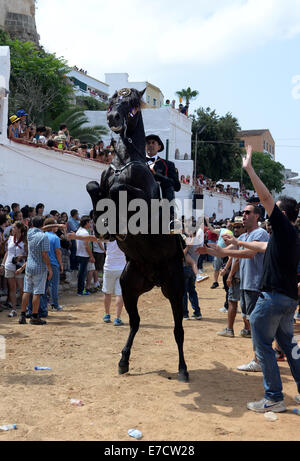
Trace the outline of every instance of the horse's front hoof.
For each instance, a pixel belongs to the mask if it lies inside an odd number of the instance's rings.
[[[178,380],[181,382],[187,382],[185,383],[189,382],[189,373],[186,371],[180,371],[178,375]]]
[[[119,364],[118,371],[120,376],[121,375],[127,373],[129,370],[129,365],[123,365]]]

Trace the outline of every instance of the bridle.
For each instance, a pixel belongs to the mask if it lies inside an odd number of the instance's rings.
[[[144,155],[136,146],[133,142],[132,138],[127,136],[128,122],[130,118],[133,118],[141,111],[135,107],[132,107],[126,117],[124,117],[124,124],[123,122],[124,129],[124,133],[122,137],[124,143],[127,148],[133,148],[139,155],[142,158]],[[113,169],[115,176],[119,176],[122,172],[130,166],[134,164],[139,164],[144,163],[137,160],[132,160],[124,165],[122,168],[117,168],[112,164],[109,166]],[[121,100],[125,97],[130,95],[132,91],[128,87],[118,91],[119,100]],[[116,110],[121,104],[120,102],[116,102]],[[145,163],[147,166],[146,162]]]
[[[130,166],[134,164],[139,164],[139,166],[142,162],[135,160],[134,160],[127,163],[121,168],[116,168],[115,165],[111,164],[110,165],[110,166],[113,170],[116,177],[117,177],[126,169]]]

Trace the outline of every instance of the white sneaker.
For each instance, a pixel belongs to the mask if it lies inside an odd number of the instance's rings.
[[[209,278],[209,276],[207,275],[199,275],[199,273],[196,277],[196,281],[199,282],[201,282]]]
[[[299,405],[300,403],[300,394],[299,394],[295,396],[294,399]]]
[[[286,408],[283,400],[281,401],[276,402],[263,398],[262,400],[254,402],[251,402],[247,403],[247,408],[250,410],[260,413],[265,413],[271,411],[276,413],[278,412],[282,412],[286,411]]]
[[[226,328],[221,331],[217,333],[217,335],[227,337],[234,337],[234,331],[232,329]]]
[[[61,311],[63,310],[63,306],[51,306],[52,311],[57,312]]]
[[[257,372],[261,372],[262,370],[261,365],[253,359],[248,363],[237,367],[238,370],[240,371]]]
[[[228,312],[226,308],[224,307],[222,308],[220,308],[219,311],[223,313],[227,313]]]

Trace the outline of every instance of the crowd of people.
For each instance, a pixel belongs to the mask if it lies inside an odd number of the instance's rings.
[[[51,127],[41,126],[37,126],[33,123],[27,124],[27,117],[28,115],[24,109],[19,109],[16,114],[9,117],[7,132],[8,138],[15,141],[25,142],[33,146],[37,146],[49,149],[56,149],[60,151],[69,152],[78,156],[98,161],[102,163],[109,164],[112,162],[114,155],[116,145],[116,141],[112,139],[110,144],[108,146],[104,146],[104,142],[100,139],[97,143],[92,145],[82,143],[79,139],[73,138],[70,134],[66,124],[61,124],[58,131],[53,131]]]
[[[30,318],[31,324],[44,324],[49,308],[56,312],[62,311],[62,307],[59,303],[59,287],[62,283],[71,290],[77,288],[77,296],[88,296],[102,290],[105,294],[105,314],[104,319],[106,323],[111,320],[109,314],[112,294],[116,294],[116,316],[114,320],[114,325],[124,325],[120,317],[123,305],[120,289],[119,279],[125,265],[125,256],[118,248],[116,242],[104,242],[97,240],[93,233],[93,225],[91,215],[79,216],[78,210],[74,209],[69,214],[52,209],[49,214],[44,214],[45,206],[41,202],[34,207],[25,206],[21,208],[17,202],[10,205],[0,205],[0,295],[5,299],[0,306],[0,310],[9,310],[8,317],[17,317],[17,304],[21,305],[20,323],[26,323],[26,318]]]
[[[212,195],[212,193],[216,193],[229,196],[231,197],[233,202],[236,199],[242,198],[247,201],[250,197],[250,192],[246,190],[244,185],[241,185],[241,188],[235,188],[228,184],[226,186],[220,182],[213,180],[200,174],[193,180],[189,175],[181,175],[180,180],[181,184],[186,185],[192,185],[196,194],[203,194],[204,191],[209,191]]]
[[[219,273],[223,276],[224,287],[226,291],[226,299],[223,311],[227,313],[227,326],[217,334],[229,338],[234,338],[234,324],[239,302],[245,327],[240,331],[240,336],[252,339],[252,360],[236,368],[242,372],[263,372],[264,397],[260,400],[247,403],[247,408],[258,413],[286,411],[279,368],[277,364],[279,360],[287,360],[298,389],[295,401],[300,404],[300,374],[299,349],[294,333],[294,324],[300,316],[296,311],[299,304],[300,286],[300,274],[299,205],[294,198],[282,196],[275,202],[271,194],[255,172],[252,165],[252,148],[248,145],[243,165],[250,178],[263,207],[252,201],[245,206],[240,217],[235,218],[232,228],[229,222],[223,232],[219,231],[217,243],[210,242],[206,247],[198,248],[198,254],[213,256],[215,280],[210,289],[217,289]],[[217,232],[207,221],[207,227],[212,234]],[[265,212],[269,219],[263,223]]]

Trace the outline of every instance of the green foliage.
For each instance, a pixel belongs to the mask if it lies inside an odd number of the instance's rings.
[[[181,91],[177,91],[176,94],[178,96],[186,101],[186,104],[189,104],[190,101],[198,96],[199,92],[196,90],[191,90],[190,86],[186,89],[182,89]]]
[[[103,102],[99,101],[92,97],[88,96],[84,96],[80,97],[77,97],[76,100],[77,104],[85,108],[85,110],[98,111],[106,111],[108,107],[108,103]]]
[[[107,133],[106,127],[99,125],[91,127],[89,126],[84,126],[88,123],[88,119],[84,112],[85,108],[73,106],[61,113],[55,119],[47,121],[51,127],[52,127],[53,131],[58,131],[61,124],[66,124],[69,131],[70,135],[74,138],[80,139],[81,143],[94,144],[98,142],[101,138],[101,136]]]
[[[196,171],[216,181],[222,179],[230,179],[233,171],[237,168],[241,152],[237,135],[240,128],[238,120],[229,113],[221,117],[216,114],[215,110],[199,108],[191,118],[193,119],[192,130],[193,134],[192,153],[192,157],[195,158],[195,151],[197,150],[197,162]],[[196,132],[200,133],[197,135],[197,149],[196,147]]]
[[[9,109],[10,114],[14,113],[20,108],[24,108],[29,114],[30,118],[33,122],[41,124],[45,121],[46,113],[55,118],[62,110],[67,108],[69,104],[69,99],[72,92],[72,88],[69,84],[66,75],[69,70],[66,61],[62,58],[57,58],[55,54],[48,53],[41,47],[36,46],[33,42],[22,42],[18,40],[11,40],[7,34],[0,31],[0,45],[6,45],[10,47],[11,67],[10,86]]]
[[[259,152],[253,152],[252,157],[252,163],[253,167],[257,174],[268,189],[269,191],[279,193],[281,192],[283,187],[284,177],[283,173],[284,167],[281,163],[273,161],[268,154],[263,153]],[[238,163],[237,168],[233,171],[231,179],[239,181],[242,175],[242,181],[244,185],[247,190],[253,190],[253,186],[250,179],[248,175],[245,171],[242,171],[242,161],[240,156]]]

